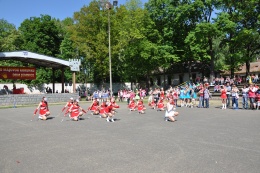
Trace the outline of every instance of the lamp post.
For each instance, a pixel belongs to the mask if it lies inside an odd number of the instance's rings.
[[[101,5],[103,9],[107,9],[108,11],[108,38],[109,46],[108,44],[109,54],[109,68],[110,84],[110,94],[111,98],[113,96],[112,81],[112,69],[111,54],[111,36],[110,32],[111,28],[110,21],[110,11],[112,7],[117,6],[118,2],[117,0],[113,1],[113,5],[111,4],[109,0],[100,0]]]

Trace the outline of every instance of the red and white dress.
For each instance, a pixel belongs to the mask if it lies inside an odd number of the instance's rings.
[[[119,104],[118,106],[115,101],[113,102],[111,102],[111,103],[114,109],[115,108],[119,108]]]
[[[106,105],[105,103],[102,103],[99,108],[99,114],[104,114],[105,113]]]
[[[153,99],[150,103],[149,101],[148,107],[149,106],[152,108],[154,108],[156,105]]]
[[[145,106],[144,106],[143,102],[139,101],[137,104],[138,113],[139,112],[144,111]]]
[[[39,118],[40,117],[45,116],[48,111],[49,111],[48,107],[48,103],[46,101],[42,101],[40,104]]]
[[[112,112],[113,108],[114,107],[110,104],[111,105],[106,106],[104,112],[107,114]]]
[[[67,102],[67,103],[63,110],[62,111],[66,108],[67,105],[67,109],[64,116],[68,113],[70,108],[73,104],[73,102]]]
[[[96,100],[94,100],[90,109],[92,111],[96,111],[99,105],[99,102]]]
[[[157,108],[160,109],[164,108],[164,105],[163,100],[160,100],[157,104]]]
[[[222,89],[221,92],[221,98],[223,99],[227,99],[226,90]]]
[[[80,112],[80,106],[78,105],[73,104],[70,108],[70,113],[71,111],[70,116],[70,118],[78,117]]]
[[[161,91],[160,94],[160,98],[162,99],[166,98],[165,97],[164,91]]]
[[[128,106],[130,110],[131,109],[132,110],[136,108],[136,105],[133,99],[129,104]]]

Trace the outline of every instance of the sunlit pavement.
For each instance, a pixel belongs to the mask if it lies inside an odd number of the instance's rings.
[[[130,112],[127,108],[126,103],[120,103],[121,107],[115,117],[116,122],[107,122],[97,116],[88,114],[83,116],[83,119],[77,122],[72,122],[67,118],[63,118],[60,114],[63,105],[50,106],[50,110],[52,114],[49,120],[43,121],[35,119],[31,122],[32,115],[34,111],[35,107],[0,109],[0,127],[1,131],[0,138],[0,172],[5,173],[9,172],[40,173],[53,172],[57,173],[62,172],[86,172],[91,173],[100,172],[137,173],[184,172],[213,173],[225,172],[258,173],[260,169],[260,111],[246,110],[231,110],[233,109],[221,110],[219,107],[211,105],[209,109],[199,108],[188,108],[184,107],[176,109],[180,114],[176,122],[165,122],[163,116],[165,112],[158,112],[147,108],[146,114],[139,114],[136,112]],[[81,106],[86,109],[90,103],[81,103]]]

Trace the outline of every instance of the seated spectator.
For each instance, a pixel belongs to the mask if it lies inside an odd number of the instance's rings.
[[[220,92],[220,85],[218,84],[219,85],[215,85],[214,88],[214,92]]]
[[[255,99],[256,109],[258,110],[260,106],[260,91],[259,89],[256,93]]]
[[[254,76],[253,83],[257,83],[258,81],[258,75],[257,74]]]

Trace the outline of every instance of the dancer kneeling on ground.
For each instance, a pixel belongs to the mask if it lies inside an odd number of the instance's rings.
[[[151,109],[155,109],[156,105],[156,104],[152,95],[150,97],[149,95],[148,101],[148,105]]]
[[[161,98],[157,104],[157,109],[158,107],[157,111],[164,111],[165,109],[164,110],[165,107],[163,102],[163,98],[162,100]]]
[[[106,106],[106,101],[103,101],[101,105],[98,107],[100,118],[107,118],[107,116],[105,112],[107,105]]]
[[[107,117],[106,121],[108,122],[112,121],[110,122],[114,122],[113,115],[114,117],[115,113],[113,109],[113,107],[111,103],[112,102],[108,102],[106,108],[105,109],[105,113]]]
[[[179,113],[175,111],[176,109],[173,99],[170,99],[166,106],[165,119],[165,121],[169,121],[173,122],[177,120],[174,119],[174,117],[179,115]]]
[[[92,103],[89,107],[88,110],[91,110],[93,112],[90,114],[94,115],[98,115],[99,114],[98,105],[99,107],[99,102],[97,98],[95,98]]]
[[[62,110],[62,112],[67,108],[66,112],[65,113],[64,115],[65,117],[68,112],[69,114],[69,110],[71,106],[72,106],[74,101],[73,102],[73,98],[70,98],[70,99],[66,104]]]
[[[143,101],[141,98],[137,103],[137,107],[139,115],[140,114],[144,114],[146,109],[143,103]]]
[[[83,114],[83,112],[86,113],[86,111],[80,107],[78,103],[79,102],[78,98],[77,100],[74,100],[74,102],[72,106],[71,106],[69,110],[70,114],[70,116],[71,120],[76,121],[80,120],[79,119],[79,116],[80,118]]]
[[[120,106],[115,102],[115,98],[111,98],[111,101],[110,101],[113,107],[113,109],[116,113],[117,112],[116,109],[118,109]]]
[[[129,104],[128,107],[130,110],[131,111],[135,111],[136,107],[136,103],[135,103],[134,99],[132,99]]]
[[[41,102],[40,102],[38,106],[34,112],[34,116],[33,117],[35,116],[38,110],[39,110],[39,115],[38,119],[45,120],[48,118],[46,117],[50,115],[50,112],[48,107],[47,98],[45,97],[43,97]]]

